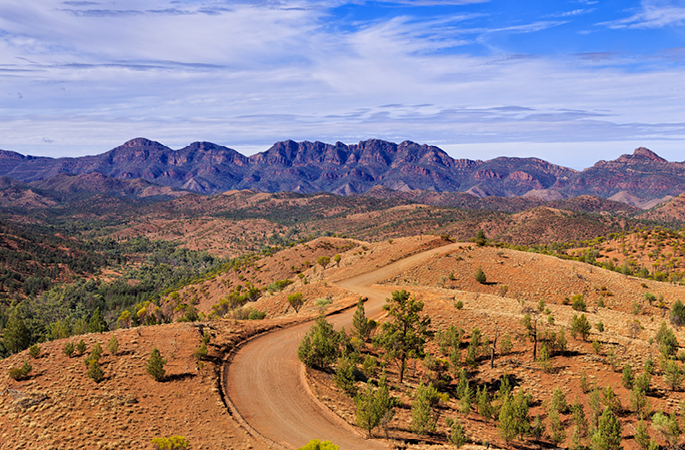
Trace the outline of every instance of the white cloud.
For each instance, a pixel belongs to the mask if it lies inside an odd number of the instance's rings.
[[[475,56],[461,50],[481,37],[496,33],[534,33],[567,22],[550,20],[512,26],[472,27],[480,16],[463,14],[429,19],[403,16],[363,23],[339,23],[324,6],[340,4],[342,0],[311,3],[303,1],[204,1],[173,3],[162,0],[117,2],[116,12],[111,3],[2,0],[0,14],[0,148],[69,151],[99,153],[136,136],[146,136],[176,148],[201,139],[233,147],[254,149],[286,138],[350,142],[370,138],[452,144],[543,143],[585,141],[684,139],[685,127],[673,119],[685,117],[684,71],[681,67],[655,68],[635,73],[620,68],[617,56],[600,51],[580,58],[516,56],[503,53]]]
[[[638,13],[626,18],[601,23],[598,25],[603,25],[613,29],[634,29],[661,28],[669,26],[680,26],[685,24],[685,6],[681,6],[682,2],[658,1],[647,0],[642,2],[641,9]]]

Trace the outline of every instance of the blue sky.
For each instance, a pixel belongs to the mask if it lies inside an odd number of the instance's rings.
[[[0,148],[36,155],[67,156],[101,153],[134,137],[145,136],[177,149],[199,139],[225,145],[249,154],[266,149],[276,141],[286,139],[352,143],[371,138],[439,145],[454,157],[485,159],[501,156],[534,156],[581,170],[600,159],[612,159],[645,145],[669,160],[682,161],[685,138],[685,0],[526,0],[317,0],[121,0],[101,1],[3,0],[0,6]]]

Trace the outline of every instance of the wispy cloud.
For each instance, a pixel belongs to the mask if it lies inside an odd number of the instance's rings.
[[[603,22],[599,24],[614,29],[636,29],[659,28],[670,26],[680,26],[685,24],[685,7],[671,2],[664,2],[644,1],[639,12],[629,17],[610,21]]]
[[[588,14],[596,10],[595,8],[591,8],[587,9],[575,9],[575,10],[556,13],[550,14],[549,17],[558,18],[578,16],[584,14]]]
[[[373,3],[360,0],[247,0],[226,2],[221,0],[122,0],[115,2],[70,1],[56,4],[51,0],[2,0],[0,10],[0,148],[82,148],[89,144],[102,152],[134,136],[146,136],[177,148],[195,140],[208,140],[231,146],[263,146],[284,138],[349,142],[372,137],[401,141],[407,139],[438,144],[467,143],[606,141],[641,137],[679,139],[685,131],[676,118],[684,117],[685,91],[682,49],[664,49],[651,55],[643,70],[627,70],[636,58],[600,47],[568,55],[513,51],[494,44],[531,40],[528,35],[553,33],[570,27],[586,6],[555,16],[553,7],[539,17],[504,20],[475,1],[440,1],[439,5],[456,5],[449,14],[433,15],[440,8],[428,7],[419,14],[412,8],[380,8],[381,14],[371,17],[360,14],[351,19],[336,15],[337,6],[365,8]],[[427,6],[439,3],[431,0],[386,0],[385,5]]]

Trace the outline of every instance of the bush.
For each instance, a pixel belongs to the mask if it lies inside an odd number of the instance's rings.
[[[478,283],[483,284],[487,283],[487,278],[481,267],[479,266],[475,274],[475,279]]]
[[[665,324],[667,323],[663,321],[655,337],[655,341],[659,344],[659,350],[662,355],[666,358],[670,358],[676,354],[679,344],[675,335],[671,329]]]
[[[119,347],[119,343],[117,338],[115,337],[117,336],[112,336],[112,338],[108,341],[107,348],[111,355],[115,355],[118,351]]]
[[[76,346],[76,350],[78,351],[79,355],[81,355],[86,352],[87,347],[83,339],[81,339]]]
[[[292,281],[288,279],[283,279],[285,280],[279,280],[272,283],[267,286],[267,290],[271,293],[278,291],[281,291],[286,287],[291,284],[292,284]]]
[[[310,367],[326,368],[332,364],[338,357],[340,353],[339,347],[340,337],[333,327],[324,317],[320,317],[310,329],[301,342],[298,348],[298,358],[306,365]]]
[[[302,447],[297,450],[339,450],[339,447],[330,441],[321,441],[317,439],[312,439],[309,443]]]
[[[72,357],[72,354],[73,356],[75,350],[75,346],[73,342],[69,342],[67,343],[66,343],[63,349],[63,353],[68,357]]]
[[[181,436],[173,436],[169,438],[153,438],[151,442],[158,450],[173,450],[188,449],[190,445],[189,441],[185,437]]]
[[[571,321],[571,334],[575,339],[579,334],[583,340],[586,340],[590,333],[591,326],[585,315],[581,314],[580,316],[574,315]]]
[[[671,309],[670,316],[670,320],[672,324],[676,326],[682,326],[685,322],[685,306],[680,300],[676,300]]]
[[[260,310],[254,309],[250,309],[249,315],[248,316],[248,320],[261,320],[265,318],[266,316],[266,312]]]
[[[33,359],[37,359],[39,356],[41,351],[41,347],[37,344],[33,344],[29,349],[29,354]]]
[[[512,351],[513,347],[513,343],[512,342],[511,337],[508,333],[504,335],[500,344],[500,351],[504,354],[508,354]]]
[[[571,298],[572,304],[573,305],[571,305],[574,310],[579,311],[585,312],[587,311],[587,307],[586,303],[582,294],[577,294],[579,295],[576,295]]]
[[[448,436],[449,442],[457,448],[461,447],[468,442],[468,440],[465,434],[463,426],[456,419],[446,418],[446,423],[449,428]]]
[[[420,435],[425,435],[436,431],[437,425],[432,409],[440,400],[437,390],[431,385],[426,386],[421,382],[416,391],[416,397],[412,405],[411,412],[412,419],[410,427],[413,432]]]
[[[356,364],[350,356],[341,356],[338,360],[334,378],[336,385],[351,397],[355,397],[357,394],[356,378],[355,374],[356,370]]]
[[[18,381],[27,378],[32,369],[32,367],[28,360],[25,360],[21,368],[16,367],[10,369],[9,374],[11,378]]]
[[[299,310],[304,303],[303,296],[301,292],[297,292],[288,296],[287,299],[288,303],[295,309],[296,313],[299,313]]]
[[[104,371],[103,371],[99,362],[95,361],[90,365],[90,366],[87,372],[87,375],[97,383],[100,383],[104,378]]]
[[[165,371],[164,367],[167,362],[165,358],[162,357],[157,347],[154,347],[151,353],[146,366],[146,371],[154,380],[159,382],[164,380],[165,375]]]
[[[203,343],[194,351],[194,357],[199,360],[203,360],[207,358],[208,352],[207,344]]]

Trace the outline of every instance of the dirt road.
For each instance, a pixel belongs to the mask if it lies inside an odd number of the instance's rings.
[[[360,431],[352,427],[338,417],[312,395],[304,378],[304,368],[297,356],[297,348],[303,336],[311,326],[311,322],[267,334],[251,341],[239,350],[225,371],[225,391],[242,418],[262,437],[271,442],[273,447],[281,446],[290,449],[301,447],[312,439],[330,440],[344,450],[388,449],[386,443],[379,440],[366,440]],[[380,281],[396,275],[437,254],[447,253],[457,248],[457,243],[420,253],[365,274],[337,283],[341,287],[369,298],[365,306],[367,317],[376,317],[382,314],[385,301],[394,289],[374,284]],[[338,328],[344,326],[350,330],[354,309],[329,316],[328,320]]]

